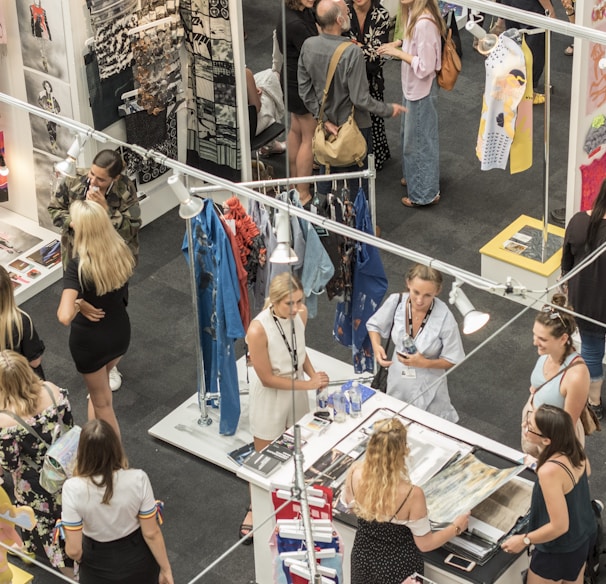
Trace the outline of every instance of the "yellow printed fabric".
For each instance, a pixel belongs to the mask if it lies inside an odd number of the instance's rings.
[[[531,167],[533,160],[532,156],[533,128],[533,83],[527,83],[523,98],[518,107],[518,114],[516,119],[515,132],[510,154],[510,173],[513,174],[525,171]],[[524,57],[527,79],[532,79],[532,71],[533,63],[532,54],[527,44],[524,36],[522,44],[522,50]]]

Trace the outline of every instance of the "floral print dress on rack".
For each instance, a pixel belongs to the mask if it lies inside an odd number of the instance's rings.
[[[11,473],[14,487],[14,500],[17,505],[26,505],[32,508],[38,524],[32,531],[21,530],[26,553],[38,556],[46,556],[53,567],[58,568],[74,565],[63,550],[64,543],[53,543],[53,532],[56,522],[61,516],[61,493],[50,494],[39,485],[39,471],[32,466],[31,461],[42,467],[46,447],[24,428],[15,422],[14,426],[0,428],[0,465],[3,470]],[[56,406],[52,404],[40,413],[24,419],[49,445],[52,441],[55,427],[58,423],[70,427],[74,424],[66,389],[60,389],[61,394]],[[41,551],[36,540],[36,532],[43,546]]]

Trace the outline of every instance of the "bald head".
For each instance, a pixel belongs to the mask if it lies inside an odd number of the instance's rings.
[[[344,0],[320,0],[316,8],[316,15],[317,21],[323,31],[328,33],[337,34],[348,31],[350,27],[350,21],[348,9]]]

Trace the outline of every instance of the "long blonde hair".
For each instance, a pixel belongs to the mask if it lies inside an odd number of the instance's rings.
[[[22,417],[28,417],[37,413],[40,394],[43,382],[32,370],[26,358],[17,352],[3,349],[0,353],[0,409],[6,409]]]
[[[84,288],[86,283],[94,285],[97,295],[103,295],[120,288],[128,281],[133,272],[135,261],[132,253],[125,242],[115,230],[106,212],[101,205],[95,202],[86,200],[77,200],[70,205],[70,215],[75,235],[73,252],[74,257],[78,256],[79,262],[78,272],[80,283]]]
[[[357,515],[365,520],[387,521],[393,517],[402,501],[400,499],[400,485],[403,480],[409,482],[405,458],[409,452],[406,439],[407,431],[403,424],[396,418],[375,422],[373,434],[369,441],[365,456],[361,466],[361,477],[355,488],[355,503],[354,510]]]
[[[13,334],[17,333],[16,337],[17,345],[19,345],[23,337],[23,326],[22,315],[30,320],[30,328],[33,332],[33,328],[29,315],[19,309],[15,301],[12,281],[8,273],[4,267],[0,266],[0,350],[15,349],[14,339]]]
[[[276,305],[296,291],[303,291],[303,286],[300,280],[289,272],[283,272],[272,279],[269,288],[269,296],[265,299],[264,308],[267,308],[271,305]]]
[[[401,24],[403,28],[403,38],[408,39],[412,37],[414,29],[418,21],[426,10],[430,13],[433,20],[438,29],[440,36],[444,37],[446,34],[446,26],[437,2],[437,0],[415,0],[409,8],[400,2],[401,16]]]

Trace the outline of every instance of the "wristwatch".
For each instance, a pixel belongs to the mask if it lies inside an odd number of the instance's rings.
[[[531,541],[528,535],[529,534],[525,534],[524,539],[523,537],[523,542],[525,546],[529,546],[531,545]]]

